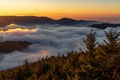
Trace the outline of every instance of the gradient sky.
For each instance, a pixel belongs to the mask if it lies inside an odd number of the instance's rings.
[[[47,16],[56,19],[63,17],[68,17],[76,19],[85,19],[102,20],[106,20],[111,21],[111,20],[115,21],[119,21],[120,19],[120,0],[0,0],[0,15],[17,15],[24,15],[41,16]]]

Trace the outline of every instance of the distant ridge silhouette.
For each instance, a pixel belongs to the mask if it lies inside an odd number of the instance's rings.
[[[68,18],[64,18],[57,20],[52,19],[47,17],[43,17],[31,16],[0,16],[0,27],[2,27],[8,25],[12,23],[21,25],[25,25],[38,24],[53,24],[68,25],[72,25],[85,24],[92,23],[96,23],[96,21],[81,20],[76,20]]]
[[[115,28],[119,26],[120,28],[120,24],[116,24],[108,23],[103,23],[99,24],[95,24],[88,26],[91,27],[104,29],[108,27],[110,27]]]

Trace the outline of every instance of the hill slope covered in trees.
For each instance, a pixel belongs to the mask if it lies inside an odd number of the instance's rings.
[[[94,32],[89,33],[85,41],[87,50],[84,53],[80,48],[80,52],[73,51],[69,52],[68,52],[67,56],[61,55],[48,57],[40,59],[37,61],[33,63],[30,63],[26,60],[22,66],[4,71],[0,72],[0,80],[120,80],[120,41],[119,39],[120,33],[110,30],[112,31],[106,32],[105,31],[106,39],[104,42],[104,44],[97,44],[95,34]]]
[[[0,53],[10,53],[17,50],[18,51],[24,50],[26,48],[30,45],[32,44],[32,43],[25,41],[3,41],[5,42],[0,42]]]

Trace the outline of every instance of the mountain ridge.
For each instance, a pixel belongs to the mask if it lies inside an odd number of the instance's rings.
[[[104,29],[108,27],[115,28],[119,26],[120,28],[120,24],[107,23],[102,23],[98,24],[93,24],[88,27],[101,28],[99,29]]]
[[[4,26],[14,23],[15,24],[23,25],[30,24],[53,24],[68,25],[76,25],[83,24],[92,23],[96,23],[97,21],[82,20],[77,20],[70,18],[63,18],[56,20],[48,17],[44,17],[30,16],[0,16],[0,25],[1,27]]]
[[[37,25],[42,24],[55,24],[69,26],[84,26],[97,28],[104,29],[108,27],[115,27],[120,26],[120,23],[115,23],[117,24],[113,23],[110,23],[97,21],[87,20],[77,20],[70,18],[64,18],[58,19],[56,20],[48,17],[44,17],[32,16],[0,16],[0,27],[3,27],[8,25],[11,24],[26,25],[34,25],[39,24]]]

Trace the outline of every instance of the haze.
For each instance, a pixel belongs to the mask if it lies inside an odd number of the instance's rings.
[[[82,19],[97,20],[102,21],[119,22],[120,20],[120,4],[120,0],[0,0],[0,15],[3,16],[9,16],[13,15],[18,16],[47,16],[52,18],[57,19],[64,17],[67,17],[77,19]]]

